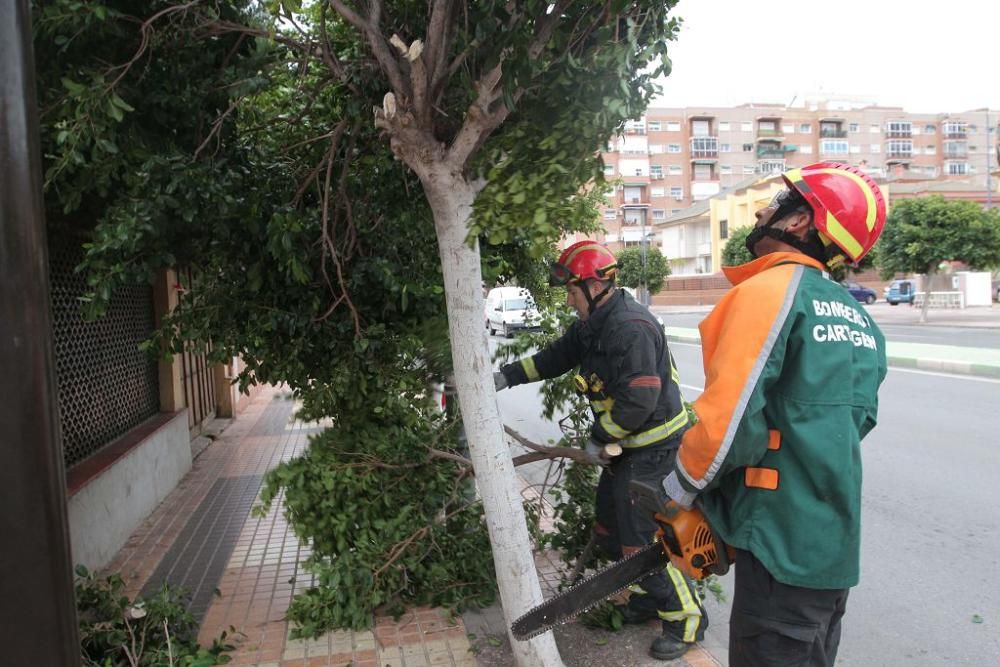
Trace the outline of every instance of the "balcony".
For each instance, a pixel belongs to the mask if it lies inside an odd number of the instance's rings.
[[[848,136],[848,132],[844,130],[840,129],[824,129],[826,128],[820,130],[820,138],[845,138]]]
[[[943,126],[942,133],[945,139],[958,139],[963,140],[967,138],[967,128],[964,124],[952,123],[945,123]]]
[[[756,137],[760,138],[779,139],[783,138],[783,132],[781,129],[773,128],[762,128],[758,126],[756,133]]]
[[[718,142],[717,137],[703,137],[692,137],[690,140],[690,157],[692,160],[699,159],[718,159]]]
[[[757,146],[756,154],[758,158],[784,158],[787,149],[779,144],[762,144]]]
[[[886,153],[887,161],[898,162],[909,162],[913,156],[911,151],[905,151],[893,150]]]
[[[886,131],[886,136],[889,138],[901,138],[905,139],[912,138],[912,129],[890,129]]]

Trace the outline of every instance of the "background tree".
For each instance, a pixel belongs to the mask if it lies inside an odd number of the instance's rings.
[[[452,437],[400,439],[400,427],[427,413],[426,383],[453,370],[494,549],[505,610],[510,620],[540,600],[512,465],[496,411],[484,334],[480,241],[491,251],[485,265],[503,272],[541,262],[562,232],[592,226],[596,212],[581,188],[590,179],[602,180],[597,149],[626,119],[640,115],[655,91],[652,80],[667,70],[666,45],[676,32],[670,2],[371,2],[362,7],[333,0],[302,8],[294,2],[265,2],[282,20],[259,13],[224,14],[213,2],[150,2],[115,24],[137,28],[126,76],[84,95],[93,105],[149,71],[133,64],[169,60],[177,44],[232,40],[233,52],[260,59],[259,66],[212,88],[225,101],[211,122],[202,122],[174,159],[119,173],[129,191],[100,210],[87,260],[95,313],[116,285],[149,278],[161,267],[189,264],[199,269],[174,316],[165,323],[159,342],[174,352],[193,342],[213,341],[215,358],[242,353],[250,367],[242,381],[287,382],[303,402],[302,417],[333,417],[339,427],[312,442],[303,462],[282,466],[268,477],[268,499],[284,488],[295,532],[317,544],[310,564],[321,583],[315,602],[292,610],[311,631],[364,618],[364,588],[370,583],[387,602],[420,600],[414,589],[436,590],[447,599],[462,590],[482,591],[482,559],[462,558],[449,570],[447,560],[474,523],[461,502],[465,474]],[[375,469],[393,475],[396,492],[350,526],[334,518],[372,497],[360,480]],[[521,664],[558,664],[550,637],[514,645]],[[368,562],[344,557],[364,541],[374,542]],[[354,490],[331,507],[328,493],[339,484]],[[135,114],[164,131],[172,117]],[[205,72],[226,72],[229,59],[204,64]],[[403,523],[386,532],[383,523],[393,515]],[[131,109],[140,100],[118,93]],[[467,588],[452,585],[468,573]],[[95,69],[103,63],[78,54]]]
[[[969,201],[948,200],[939,195],[901,200],[892,205],[878,248],[878,264],[881,275],[888,279],[898,272],[925,274],[924,291],[928,293],[933,290],[933,281],[941,263],[947,261],[961,261],[974,271],[1000,266],[1000,216],[995,208],[986,212],[979,204]],[[924,298],[920,322],[926,322],[929,299]]]
[[[746,263],[753,260],[753,257],[745,245],[746,238],[753,227],[748,226],[744,226],[731,231],[728,239],[723,247],[721,255],[721,262],[723,266],[734,266]]]
[[[617,260],[619,268],[617,275],[617,281],[620,285],[634,289],[638,289],[642,285],[643,277],[645,277],[645,285],[651,295],[660,292],[664,285],[666,277],[670,275],[670,269],[667,261],[658,248],[648,247],[645,254],[645,268],[643,268],[642,248],[631,247],[624,249],[617,254]]]

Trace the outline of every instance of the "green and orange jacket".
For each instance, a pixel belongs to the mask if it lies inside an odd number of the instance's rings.
[[[859,573],[861,485],[862,481],[861,440],[877,424],[877,392],[887,370],[884,336],[868,315],[843,287],[830,279],[819,262],[798,253],[772,253],[749,263],[724,270],[733,287],[700,325],[706,380],[703,394],[692,404],[699,420],[684,435],[674,470],[663,483],[670,497],[689,507],[697,495],[709,521],[727,544],[752,552],[778,581],[791,585],[820,589],[841,589],[857,584]]]
[[[619,443],[625,450],[666,444],[675,445],[679,435],[688,423],[688,415],[683,406],[676,371],[671,359],[662,326],[647,308],[637,303],[627,292],[619,289],[584,321],[578,320],[559,338],[532,356],[500,368],[510,386],[557,377],[578,366],[578,387],[589,400],[594,417],[590,436],[600,444]]]

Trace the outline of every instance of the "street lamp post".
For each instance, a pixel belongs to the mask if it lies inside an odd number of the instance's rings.
[[[641,256],[640,295],[640,303],[647,306],[649,305],[648,292],[646,285],[646,248],[647,242],[645,222],[645,210],[642,210],[640,215],[641,221],[641,236],[640,240]]]

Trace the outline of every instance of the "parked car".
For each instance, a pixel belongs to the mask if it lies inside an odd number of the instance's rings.
[[[888,287],[886,299],[889,304],[894,306],[900,303],[913,303],[916,292],[916,283],[912,280],[901,279],[892,281]]]
[[[843,281],[841,283],[851,294],[856,300],[871,305],[877,300],[876,292],[870,288],[858,284],[860,283]]]
[[[498,332],[507,337],[512,336],[516,331],[524,329],[538,329],[540,318],[531,295],[527,289],[508,286],[495,288],[489,291],[486,298],[485,313],[486,326],[492,336]]]

